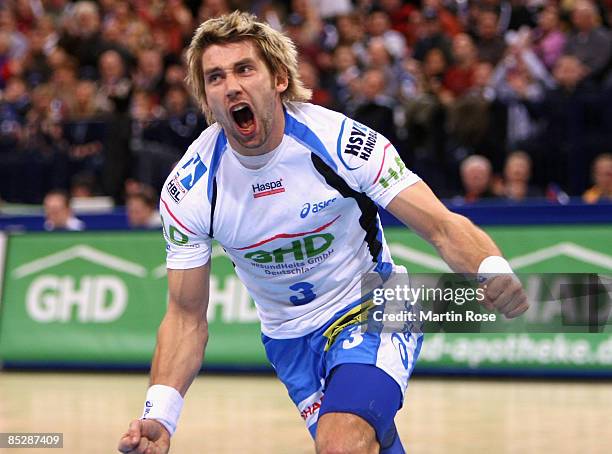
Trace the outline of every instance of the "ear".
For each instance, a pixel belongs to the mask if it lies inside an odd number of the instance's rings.
[[[281,72],[275,76],[275,88],[278,93],[283,93],[288,88],[289,82],[287,74],[285,71]]]

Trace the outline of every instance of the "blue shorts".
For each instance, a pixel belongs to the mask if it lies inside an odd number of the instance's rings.
[[[357,324],[360,316],[368,312],[364,305],[358,304],[344,309],[336,314],[327,324],[312,333],[302,337],[290,339],[274,339],[262,334],[262,338],[266,353],[279,378],[285,385],[291,398],[314,438],[319,412],[330,373],[339,365],[352,363],[372,365],[383,371],[397,383],[401,392],[401,400],[407,387],[408,381],[418,357],[423,339],[421,333],[395,333],[367,331]],[[360,377],[355,377],[355,386],[347,389],[348,393],[364,389],[365,384],[360,381]],[[400,400],[399,404],[384,411],[392,412],[391,420],[402,404]]]

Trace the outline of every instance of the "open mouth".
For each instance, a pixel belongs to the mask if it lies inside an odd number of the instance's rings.
[[[239,129],[242,133],[246,135],[254,132],[255,128],[255,118],[253,113],[250,107],[246,104],[242,104],[232,108],[231,111],[232,116]]]

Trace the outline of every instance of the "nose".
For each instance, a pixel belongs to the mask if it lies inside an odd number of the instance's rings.
[[[237,77],[232,72],[228,72],[226,76],[226,95],[228,99],[232,99],[241,93],[241,86]]]

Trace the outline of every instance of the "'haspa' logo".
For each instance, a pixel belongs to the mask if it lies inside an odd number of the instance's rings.
[[[260,184],[256,184],[252,185],[253,195],[254,198],[258,198],[285,192],[285,189],[282,184],[283,179],[282,178],[276,181],[273,181]]]

